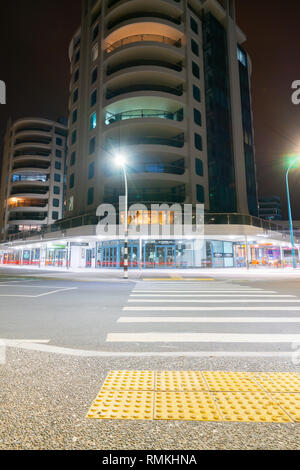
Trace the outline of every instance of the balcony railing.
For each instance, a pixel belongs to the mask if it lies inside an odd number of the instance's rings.
[[[140,34],[138,35],[132,35],[117,41],[107,47],[105,51],[108,54],[112,52],[120,47],[130,44],[142,42],[155,42],[167,44],[179,48],[182,46],[181,40],[177,41],[168,37],[152,34]]]
[[[182,63],[174,64],[164,61],[148,59],[139,59],[141,60],[130,61],[126,62],[126,63],[107,68],[107,76],[109,76],[119,71],[132,67],[143,66],[147,66],[162,67],[170,69],[174,71],[181,72],[183,69]]]
[[[172,113],[160,110],[146,109],[142,109],[140,110],[136,110],[126,111],[122,113],[116,114],[107,113],[105,121],[105,124],[108,125],[124,120],[146,118],[155,118],[171,120],[180,122],[183,121],[184,115],[183,108],[174,113]]]
[[[254,226],[262,229],[266,231],[275,231],[283,235],[286,241],[289,242],[289,235],[286,228],[279,224],[274,223],[248,215],[244,215],[232,213],[205,213],[205,225],[219,224],[228,225],[230,224],[235,225],[239,225]],[[10,241],[24,240],[38,234],[43,234],[56,232],[78,227],[86,226],[90,225],[95,226],[99,223],[99,218],[93,214],[87,214],[60,221],[48,226],[44,226],[42,229],[19,233],[10,233],[8,237]],[[178,203],[179,201],[176,195],[172,195],[173,199],[172,201],[165,200],[164,202],[173,202]],[[147,198],[147,203],[150,207],[151,202],[156,203],[156,199],[152,201]],[[139,200],[141,203],[145,201]],[[300,239],[296,241],[299,243]]]
[[[173,164],[166,164],[159,162],[149,162],[145,163],[135,163],[131,166],[127,166],[127,170],[128,174],[132,174],[155,173],[159,173],[177,175],[182,175],[185,173],[185,169],[184,165],[181,166]],[[111,169],[111,165],[109,165],[106,170],[106,176],[110,176],[115,174],[115,171]]]
[[[16,214],[12,213],[10,215],[9,221],[19,221],[26,220],[26,221],[30,220],[39,221],[44,221],[47,217],[47,212],[45,213],[38,214],[36,213],[14,213]]]
[[[142,12],[131,13],[118,18],[116,20],[112,21],[108,24],[108,29],[111,29],[128,20],[134,19],[145,18],[155,18],[168,21],[180,26],[182,21],[180,16],[180,18],[175,18],[166,14],[162,13],[147,11],[140,11]]]
[[[130,139],[123,143],[127,145],[158,145],[175,147],[179,148],[183,148],[185,143],[184,138],[184,132],[172,138],[152,137],[137,137],[133,139]],[[108,139],[105,146],[108,152],[112,148],[116,148],[116,143],[110,139]]]
[[[147,85],[139,84],[137,85],[133,85],[115,90],[113,90],[107,89],[106,95],[106,99],[108,100],[121,95],[124,94],[135,92],[144,91],[152,91],[168,93],[172,94],[176,96],[182,96],[183,94],[183,89],[182,85],[176,88],[168,87],[169,86],[153,85]]]
[[[109,9],[113,7],[119,3],[119,2],[123,0],[110,0],[109,4],[108,2],[108,7]],[[181,0],[172,0],[175,1],[176,3],[180,3]]]

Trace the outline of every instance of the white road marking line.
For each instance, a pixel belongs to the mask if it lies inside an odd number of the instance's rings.
[[[203,300],[199,299],[185,299],[181,300],[180,298],[176,299],[144,299],[141,298],[137,299],[129,299],[128,302],[155,303],[284,303],[300,303],[300,299],[293,300],[289,300],[267,299],[263,300],[257,299],[212,299],[214,300],[207,299]]]
[[[73,290],[77,290],[79,288],[75,287],[72,287],[74,288],[68,288],[60,289],[52,291],[34,296],[37,298],[45,296],[50,295],[57,293]]]
[[[202,290],[197,290],[145,290],[133,290],[132,293],[134,294],[145,293],[149,294],[164,293],[187,293],[185,294],[192,293],[208,293],[206,294],[213,293],[220,293],[218,294],[225,293],[223,294],[230,293],[247,293],[252,294],[250,293],[272,294],[276,294],[276,291],[264,291],[260,289],[258,290]]]
[[[300,323],[300,317],[120,317],[116,323]]]
[[[63,287],[55,286],[44,285],[40,286],[27,285],[23,286],[23,285],[21,286],[19,288],[19,286],[16,288],[22,289],[31,289],[29,288],[35,289],[33,288],[42,289],[64,289]],[[15,288],[17,287],[14,285],[8,285],[0,284],[0,287],[11,287]],[[74,288],[69,288],[72,289],[76,289]]]
[[[79,288],[75,287],[73,288],[62,288],[52,291],[36,295],[17,294],[0,294],[0,297],[8,297],[27,298],[38,298],[53,294],[71,290],[75,290]]]
[[[173,293],[175,294],[131,294],[130,297],[136,297],[140,298],[147,297],[164,297],[162,298],[169,297],[175,298],[196,297],[217,297],[222,298],[226,297],[253,298],[297,298],[293,295],[288,295],[266,294],[212,294],[214,295],[208,294],[179,294]]]
[[[185,333],[149,332],[147,333],[110,333],[107,335],[106,342],[130,342],[134,343],[138,342],[147,343],[208,343],[289,343],[300,342],[300,334],[248,334],[204,333]]]
[[[291,359],[293,351],[241,351],[183,351],[161,352],[156,352],[140,351],[134,352],[94,351],[75,349],[60,347],[44,344],[21,342],[13,340],[0,339],[0,343],[5,345],[5,346],[23,350],[72,356],[75,357],[134,357],[138,358],[143,357],[195,357],[199,358],[226,357],[252,357],[287,358]]]
[[[281,307],[263,307],[265,306],[257,307],[249,307],[245,306],[235,307],[190,307],[184,306],[180,307],[166,306],[158,306],[160,307],[152,306],[145,307],[143,306],[131,306],[129,307],[123,307],[123,311],[160,311],[158,312],[165,311],[262,311],[260,312],[267,311],[300,311],[300,307],[289,307],[285,306]]]

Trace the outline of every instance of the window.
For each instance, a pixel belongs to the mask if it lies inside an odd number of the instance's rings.
[[[238,48],[238,53],[237,51],[238,57],[239,62],[241,62],[246,68],[247,66],[247,57],[245,53],[242,49]]]
[[[200,90],[196,85],[193,85],[193,96],[195,100],[199,102],[201,101],[201,97]]]
[[[55,169],[60,170],[61,170],[61,163],[56,161],[55,164]]]
[[[75,64],[79,62],[80,58],[80,50],[78,50],[75,55],[74,64],[75,62]]]
[[[73,211],[74,209],[74,196],[71,196],[69,199],[69,211]]]
[[[92,94],[91,95],[91,101],[90,103],[92,108],[96,103],[97,101],[97,90],[94,90]]]
[[[59,138],[56,138],[56,145],[61,146],[62,146],[63,142],[61,138],[57,137]]]
[[[72,152],[70,159],[70,165],[73,166],[75,165],[76,157],[76,152]]]
[[[74,173],[70,175],[69,183],[69,187],[71,190],[74,186],[75,182],[75,175]]]
[[[203,149],[202,141],[202,137],[198,134],[196,132],[195,137],[195,145],[196,149],[198,149],[200,151],[204,150]]]
[[[197,185],[196,188],[197,200],[199,203],[203,203],[205,202],[204,189],[202,185]]]
[[[54,177],[54,181],[57,182],[61,182],[61,176],[59,174],[55,174]]]
[[[193,61],[192,64],[192,71],[193,75],[197,78],[200,78],[200,69],[198,65]]]
[[[96,128],[97,126],[97,114],[95,111],[90,117],[90,130],[92,130]]]
[[[199,56],[199,47],[195,40],[193,38],[191,41],[191,47],[192,51],[195,55]]]
[[[59,199],[55,199],[57,198],[53,199],[53,206],[55,207],[59,207],[59,201],[60,203]]]
[[[76,129],[72,132],[71,139],[71,143],[74,144],[76,143],[77,137],[77,133]]]
[[[99,53],[99,48],[98,44],[95,44],[92,49],[91,57],[92,61],[93,62],[97,60]]]
[[[93,31],[93,36],[92,40],[94,41],[97,37],[99,33],[99,25],[97,24]]]
[[[194,121],[197,125],[201,126],[202,124],[202,119],[200,111],[196,109],[194,109]]]
[[[196,165],[196,174],[199,176],[203,177],[203,164],[202,160],[201,160],[197,158],[195,159]]]
[[[197,34],[198,34],[198,26],[197,22],[194,20],[195,19],[191,17],[191,21],[190,22],[192,31]]]
[[[79,79],[79,69],[77,69],[74,75],[74,83],[77,83]]]
[[[73,96],[73,103],[77,102],[78,98],[78,88],[74,91]]]
[[[92,187],[93,188],[89,188],[88,193],[88,205],[89,205],[93,204],[94,200],[94,188]]]
[[[73,112],[72,117],[72,121],[73,125],[77,120],[78,114],[78,112],[76,108]]]
[[[94,136],[90,141],[89,146],[89,154],[93,154],[95,151],[96,140]]]
[[[99,69],[95,68],[92,73],[91,80],[91,84],[95,83],[97,80],[98,74],[98,70]]]
[[[88,174],[88,178],[89,180],[93,178],[94,176],[95,163],[93,162],[89,165]]]
[[[59,195],[60,195],[60,187],[56,186],[54,186],[53,189],[54,194]]]
[[[58,149],[57,148],[55,152],[56,156],[56,157],[61,158],[62,156],[62,151]]]
[[[55,211],[53,212],[52,213],[52,219],[54,220],[58,220],[59,216],[59,213]]]

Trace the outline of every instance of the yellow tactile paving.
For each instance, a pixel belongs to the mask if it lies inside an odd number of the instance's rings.
[[[265,390],[269,392],[289,392],[300,393],[300,374],[294,373],[259,373],[255,375],[256,380],[260,383]]]
[[[156,373],[156,391],[184,391],[189,392],[204,391],[208,391],[208,388],[202,375],[201,372],[195,371],[162,371]]]
[[[241,422],[273,422],[277,423],[300,422],[300,373],[250,373],[246,372],[196,371],[111,371],[105,381],[86,418],[98,419],[179,420]]]
[[[111,371],[104,383],[102,390],[127,391],[150,391],[154,390],[154,372],[148,371]]]
[[[232,392],[262,391],[262,387],[256,382],[254,377],[251,373],[243,372],[218,372],[208,371],[202,373],[208,385],[208,389],[211,391]]]
[[[100,392],[87,415],[87,418],[100,419],[124,419],[131,420],[153,420],[154,404],[154,392],[136,391],[123,391],[121,392],[109,391]]]
[[[268,394],[259,392],[215,392],[214,394],[220,410],[225,421],[244,422],[273,422],[282,423],[291,422],[291,420],[287,414],[282,410]]]
[[[155,401],[154,420],[183,420],[206,421],[220,421],[222,419],[215,402],[213,398],[209,392],[156,392],[155,397]]]
[[[272,397],[277,404],[291,417],[294,422],[296,422],[300,423],[300,393],[275,393],[270,395],[272,396]]]

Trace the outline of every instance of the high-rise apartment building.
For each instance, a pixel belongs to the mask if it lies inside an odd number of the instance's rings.
[[[123,192],[123,181],[113,162],[114,154],[121,152],[126,154],[129,180],[129,202],[204,203],[207,211],[225,213],[230,212],[257,215],[257,198],[250,86],[251,60],[243,48],[246,37],[236,24],[234,0],[83,0],[82,24],[71,41],[69,53],[71,64],[68,173],[67,178],[67,216],[71,217],[82,214],[95,212],[96,207],[103,202],[116,203]]]
[[[4,142],[1,188],[0,198],[1,202],[0,213],[0,233],[4,238],[9,234],[20,232],[39,231],[44,225],[49,225],[62,218],[64,205],[64,184],[66,157],[67,133],[67,126],[61,122],[55,122],[44,119],[26,118],[8,124]]]

